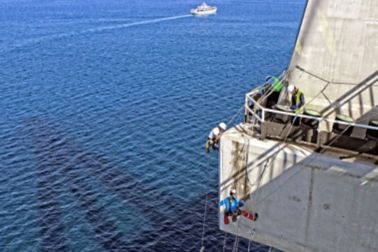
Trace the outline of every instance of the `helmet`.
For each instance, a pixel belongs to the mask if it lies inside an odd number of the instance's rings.
[[[289,85],[287,90],[288,90],[289,93],[292,93],[294,91],[295,87],[294,85]]]
[[[236,193],[236,188],[235,190],[234,188],[230,190],[230,195],[235,195]]]
[[[217,126],[220,128],[224,130],[228,129],[227,128],[227,125],[223,122],[222,122]]]

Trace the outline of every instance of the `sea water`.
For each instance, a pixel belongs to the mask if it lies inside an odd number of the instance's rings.
[[[268,74],[278,75],[288,65],[306,1],[266,0],[215,0],[207,3],[218,7],[218,14],[206,17],[195,17],[188,15],[190,9],[201,3],[193,0],[110,0],[106,1],[90,0],[71,1],[67,0],[22,0],[18,1],[0,0],[0,251],[199,251],[201,244],[205,198],[206,194],[210,203],[205,228],[204,245],[207,251],[232,250],[235,239],[218,231],[218,217],[216,205],[218,178],[218,153],[204,154],[204,145],[208,132],[221,121],[227,122],[236,114],[233,124],[242,120],[242,108],[245,93],[263,81]],[[267,251],[266,247],[253,243],[251,251]],[[241,238],[238,248],[246,250],[249,242]]]

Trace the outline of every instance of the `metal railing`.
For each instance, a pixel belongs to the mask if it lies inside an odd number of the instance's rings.
[[[261,123],[265,123],[266,115],[267,113],[284,115],[299,118],[314,120],[318,122],[318,131],[320,131],[319,128],[322,122],[327,122],[333,124],[345,125],[350,127],[354,127],[367,129],[374,130],[378,131],[378,127],[373,126],[354,122],[347,122],[327,117],[319,117],[307,115],[300,113],[280,111],[281,110],[267,108],[259,104],[254,98],[259,91],[258,89],[254,89],[254,90],[246,94],[245,103],[245,115],[248,121],[250,121],[250,115],[256,119]],[[250,108],[249,104],[253,104],[254,110]]]

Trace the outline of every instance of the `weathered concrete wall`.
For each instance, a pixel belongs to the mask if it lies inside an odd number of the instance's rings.
[[[220,228],[225,231],[272,246],[285,251],[307,251],[374,252],[378,251],[378,166],[372,162],[353,159],[341,160],[337,157],[325,154],[315,154],[310,150],[299,146],[284,144],[268,140],[263,141],[244,135],[234,128],[229,130],[222,136],[220,154],[220,199],[226,198],[231,187],[238,189],[238,196],[246,198],[246,209],[250,211],[256,211],[260,214],[258,222],[252,222],[242,217],[235,223],[224,225],[223,220],[223,208],[220,209]]]
[[[367,84],[362,82],[378,70],[378,4],[376,0],[309,0],[289,68],[289,82],[300,87],[304,92],[308,101],[315,97],[324,88],[323,93],[312,102],[312,106],[321,110],[344,95],[347,91],[352,90],[358,85],[370,85],[367,89],[352,98],[344,105],[339,108],[337,112],[348,114],[356,119],[378,104],[378,81]],[[331,82],[329,84],[315,77],[314,75]],[[312,74],[300,70],[295,66],[299,66]]]

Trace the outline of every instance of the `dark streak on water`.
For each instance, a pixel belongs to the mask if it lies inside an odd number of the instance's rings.
[[[39,185],[39,190],[43,196],[38,198],[41,200],[40,207],[43,211],[40,217],[41,221],[41,228],[43,239],[41,251],[65,250],[64,228],[61,222],[61,214],[58,201],[60,197],[59,188],[62,188],[63,184],[69,185],[71,192],[80,203],[80,206],[86,218],[91,224],[95,232],[95,237],[106,251],[124,251],[127,246],[124,237],[120,229],[111,218],[109,218],[97,202],[95,191],[86,180],[87,177],[81,174],[80,169],[84,168],[86,164],[76,157],[81,154],[76,152],[67,141],[67,138],[61,134],[52,126],[39,119],[34,118],[27,121],[25,128],[33,140],[34,147],[39,156],[44,158],[39,159],[38,170],[38,177],[44,180]],[[61,177],[65,178],[62,181]]]
[[[120,229],[117,225],[104,211],[103,207],[99,206],[96,197],[94,190],[85,181],[83,177],[79,177],[80,175],[76,170],[78,164],[74,162],[67,165],[64,171],[69,176],[67,180],[71,187],[71,191],[76,198],[80,201],[81,208],[84,213],[86,218],[92,226],[95,232],[95,238],[102,246],[106,251],[123,251],[127,248],[124,236]]]
[[[51,122],[37,118],[33,118],[26,121],[25,130],[33,140],[34,147],[39,156],[44,157],[38,164],[38,176],[45,181],[39,190],[44,191],[44,197],[41,201],[41,208],[45,210],[40,217],[43,242],[41,246],[41,251],[51,251],[53,247],[58,251],[65,251],[64,227],[60,221],[62,217],[59,208],[58,200],[61,196],[59,190],[64,184],[69,186],[71,192],[80,203],[81,209],[94,230],[96,239],[106,251],[140,251],[141,248],[136,249],[133,244],[140,244],[145,247],[142,251],[166,251],[167,246],[172,251],[179,251],[183,247],[192,250],[200,250],[199,243],[201,239],[203,206],[205,197],[200,198],[188,204],[163,194],[157,194],[156,189],[144,187],[135,178],[116,167],[110,166],[108,161],[102,157],[85,151],[75,146],[66,135],[60,132]],[[87,181],[90,176],[90,172],[125,200],[137,197],[141,194],[145,196],[143,200],[138,202],[138,206],[144,212],[148,212],[153,222],[153,229],[148,231],[136,239],[126,242],[122,233],[117,225],[104,213],[104,209],[98,205],[96,191]],[[218,225],[206,225],[206,236],[210,237],[205,244],[210,249],[206,251],[217,251],[216,245],[224,239],[224,234],[218,230]],[[217,191],[209,192],[211,201],[208,218],[208,223],[215,223],[218,217],[216,205]],[[253,244],[252,248],[256,250],[265,248],[261,245]],[[240,250],[247,247],[246,242],[242,241],[239,245]],[[226,248],[231,250],[234,240],[226,244]],[[169,212],[174,212],[175,216],[169,216]],[[158,197],[158,202],[152,197]],[[193,234],[188,237],[187,232]]]
[[[64,251],[67,249],[66,245],[66,241],[64,233],[64,227],[62,221],[62,213],[59,201],[60,190],[62,189],[63,185],[62,180],[60,180],[59,168],[66,164],[62,163],[62,159],[58,159],[51,155],[44,155],[52,152],[55,147],[52,147],[53,141],[50,143],[39,142],[37,138],[33,138],[33,144],[39,148],[36,152],[37,159],[39,164],[37,172],[38,180],[38,206],[40,214],[39,218],[38,218],[41,231],[41,251]]]
[[[143,186],[139,181],[131,175],[114,166],[111,166],[109,161],[97,154],[83,153],[77,157],[80,162],[86,165],[90,172],[100,180],[115,193],[119,195],[123,200],[130,201],[129,204],[133,204],[144,212],[148,212],[153,216],[153,220],[159,223],[160,221],[168,216],[167,211],[165,211],[164,206],[169,206],[172,210],[177,206],[171,206],[167,205],[168,202],[174,200],[171,196],[165,195],[161,193],[155,188]],[[151,203],[157,200],[158,199],[162,206],[157,208],[154,208]],[[143,200],[135,202],[129,200],[140,197],[143,194]]]

